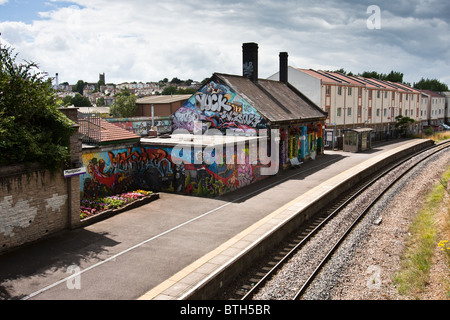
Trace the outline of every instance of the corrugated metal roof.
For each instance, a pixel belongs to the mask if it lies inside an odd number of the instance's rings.
[[[252,105],[263,116],[272,122],[280,122],[300,120],[308,120],[322,118],[326,118],[326,113],[316,105],[290,85],[277,81],[261,79],[256,83],[246,77],[240,76],[214,73],[214,75],[238,93]]]

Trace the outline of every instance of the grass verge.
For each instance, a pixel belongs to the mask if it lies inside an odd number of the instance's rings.
[[[442,248],[442,244],[447,244],[450,242],[444,242],[450,239],[450,204],[445,195],[448,191],[447,186],[450,175],[450,166],[442,177],[440,183],[436,184],[431,192],[427,195],[424,207],[419,211],[412,224],[409,231],[410,237],[406,245],[406,249],[400,264],[400,270],[395,276],[394,281],[400,294],[401,294],[413,299],[420,299],[420,296],[426,291],[430,276],[430,272],[433,262],[433,256],[437,247]],[[450,249],[445,249],[448,245],[442,250],[446,260],[446,269],[441,271],[448,274],[450,263]],[[444,281],[443,285],[448,298],[450,298],[450,282]],[[443,219],[437,219],[442,206],[446,206]]]

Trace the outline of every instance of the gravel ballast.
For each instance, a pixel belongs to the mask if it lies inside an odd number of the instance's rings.
[[[410,224],[415,215],[423,205],[424,197],[439,180],[450,164],[450,151],[443,151],[427,160],[415,168],[383,196],[337,250],[333,258],[329,261],[303,297],[307,300],[400,300],[409,298],[398,294],[393,282],[393,276],[399,267],[399,262],[404,250]],[[265,300],[285,300],[292,299],[299,287],[315,266],[317,260],[321,260],[321,251],[327,251],[326,247],[331,245],[338,234],[337,230],[344,230],[360,208],[364,207],[364,203],[377,196],[377,190],[381,190],[393,177],[395,173],[381,179],[352,203],[335,219],[301,249],[254,298]],[[441,299],[438,279],[436,284],[430,283],[430,293],[423,299]]]

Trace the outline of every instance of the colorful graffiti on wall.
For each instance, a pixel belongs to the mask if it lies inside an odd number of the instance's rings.
[[[186,129],[192,133],[194,130],[194,121],[201,121],[207,123],[210,128],[218,129],[222,131],[229,129],[242,132],[252,131],[266,128],[266,121],[258,112],[258,111],[226,85],[211,81],[201,89],[179,108],[174,114],[173,125],[173,129]]]
[[[187,156],[183,156],[183,161],[172,159],[172,148],[135,147],[126,149],[83,154],[83,163],[88,172],[80,177],[80,189],[82,198],[90,198],[103,197],[126,192],[137,189],[144,189],[159,192],[173,192],[191,195],[211,197],[218,196],[245,186],[264,178],[260,172],[262,165],[249,163],[249,149],[241,148],[235,150],[236,158],[241,159],[230,164],[224,159],[218,163],[207,164],[204,162],[200,164],[194,164],[194,149],[191,154],[190,161],[186,161]]]
[[[321,152],[323,145],[323,136],[322,131],[323,129],[321,123],[316,125],[309,125],[305,126],[303,125],[284,127],[280,129],[280,162],[283,164],[289,163],[289,159],[298,158],[298,160],[303,160],[308,157]]]

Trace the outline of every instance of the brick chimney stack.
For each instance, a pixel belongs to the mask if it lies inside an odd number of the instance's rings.
[[[288,53],[286,52],[281,52],[279,55],[280,70],[279,71],[279,80],[280,82],[287,83],[288,81]]]
[[[244,76],[248,78],[254,82],[258,82],[258,44],[254,43],[244,43],[243,46],[243,76]]]

